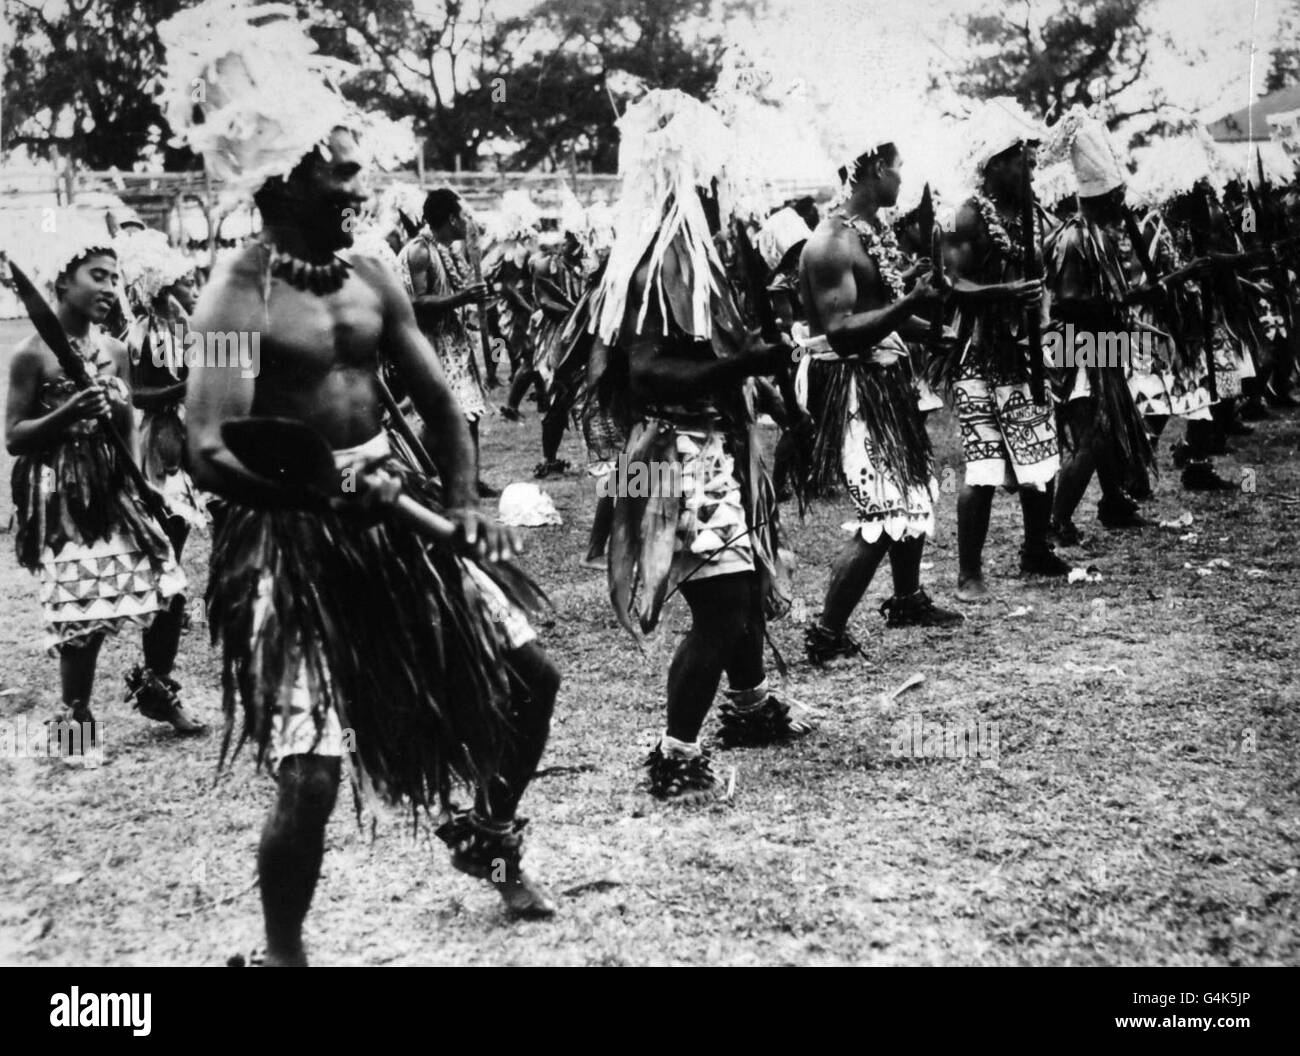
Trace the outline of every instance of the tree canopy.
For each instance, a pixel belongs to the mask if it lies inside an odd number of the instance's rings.
[[[3,0],[4,14],[10,24],[10,41],[4,65],[5,118],[1,148],[25,147],[37,156],[48,157],[56,150],[88,167],[131,169],[151,144],[178,163],[181,158],[166,146],[166,125],[154,96],[163,54],[155,26],[184,6],[184,0],[134,0],[128,5],[115,0],[67,0],[58,6],[34,0]]]
[[[319,22],[313,34],[324,52],[355,62],[359,70],[343,90],[361,105],[396,119],[410,117],[425,146],[425,160],[432,168],[476,168],[484,144],[494,144],[507,169],[575,166],[610,172],[617,166],[616,91],[620,78],[649,88],[670,86],[704,96],[715,82],[723,50],[719,20],[738,11],[752,15],[761,0],[544,0],[509,20],[493,19],[491,0],[294,0],[295,6]],[[188,168],[195,159],[167,144],[171,134],[155,99],[164,57],[156,26],[192,0],[0,0],[12,28],[4,66],[3,148],[23,147],[46,158],[57,152],[87,167],[131,169],[140,160],[161,157],[167,168]]]
[[[1112,127],[1140,115],[1159,115],[1166,105],[1162,95],[1145,83],[1153,34],[1143,17],[1152,0],[1067,0],[1042,13],[1044,6],[1027,3],[1000,6],[995,14],[974,15],[964,20],[965,31],[976,55],[957,73],[954,86],[959,93],[979,99],[1011,95],[1029,110],[1051,121],[1077,103],[1090,108],[1104,101],[1107,105],[1107,121]]]

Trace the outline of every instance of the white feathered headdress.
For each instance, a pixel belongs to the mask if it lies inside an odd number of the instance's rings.
[[[418,185],[414,183],[394,182],[385,187],[380,193],[376,211],[379,222],[387,227],[401,230],[404,242],[409,238],[408,225],[417,230],[423,221],[422,212],[426,192]]]
[[[113,240],[124,285],[133,289],[142,304],[148,305],[161,290],[171,285],[194,270],[195,263],[170,245],[166,236],[161,231],[148,229],[132,233],[122,232]]]
[[[998,97],[982,101],[971,114],[969,127],[975,134],[966,158],[967,177],[973,185],[978,186],[987,163],[1001,153],[1025,142],[1041,142],[1046,136],[1046,127],[1013,97]]]
[[[733,45],[724,51],[715,85],[708,99],[708,106],[717,113],[730,130],[727,165],[730,200],[729,216],[759,223],[779,200],[762,178],[767,166],[764,155],[763,121],[771,112],[764,99],[772,80],[771,74],[757,65],[741,47]]]
[[[1134,204],[1146,208],[1155,207],[1192,190],[1199,179],[1206,179],[1217,195],[1237,173],[1203,127],[1198,126],[1189,133],[1153,141],[1139,156],[1137,170],[1130,183],[1130,197]]]
[[[1074,196],[1077,192],[1077,185],[1073,167],[1068,160],[1061,159],[1038,169],[1034,175],[1034,186],[1039,203],[1049,209],[1054,208],[1065,199]]]
[[[353,67],[341,61],[320,55],[291,4],[254,5],[238,0],[208,0],[180,12],[157,28],[167,53],[162,107],[176,139],[204,157],[210,173],[249,194],[270,178],[286,176],[313,147],[324,147],[333,128],[353,125],[353,112],[337,88],[338,77]]]
[[[500,246],[509,243],[528,243],[537,239],[542,217],[541,211],[526,189],[516,188],[505,192],[494,210],[483,219],[484,234],[490,243]]]
[[[352,112],[351,119],[345,123],[354,131],[365,160],[376,168],[386,171],[397,169],[415,159],[419,146],[414,133],[414,119],[408,115],[397,122],[380,113],[363,113],[348,104]]]
[[[562,188],[560,197],[559,226],[561,233],[567,233],[582,241],[588,226],[587,211],[567,184]]]
[[[611,211],[605,203],[598,201],[585,208],[570,189],[566,186],[562,195],[559,223],[560,232],[571,234],[581,245],[588,263],[593,265],[598,253],[608,250],[613,240],[613,220]]]
[[[634,324],[640,332],[652,297],[656,298],[665,330],[671,317],[684,332],[698,338],[712,338],[711,296],[718,291],[712,269],[722,270],[696,189],[711,190],[716,179],[721,216],[729,216],[730,198],[727,176],[732,134],[715,110],[679,90],[655,90],[631,105],[618,123],[621,136],[619,159],[621,190],[615,213],[615,239],[593,310],[593,331],[612,344],[623,325],[629,287],[641,261],[650,255],[646,289]],[[680,272],[690,280],[688,318],[669,311],[663,288],[664,258],[678,239],[685,258]]]
[[[117,255],[103,215],[66,207],[44,214],[40,222],[39,234],[31,233],[29,243],[8,251],[11,259],[21,267],[52,304],[55,296],[55,281],[72,262],[89,256],[96,251]]]

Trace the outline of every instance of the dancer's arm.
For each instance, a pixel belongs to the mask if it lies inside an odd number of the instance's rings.
[[[812,302],[809,316],[818,321],[832,348],[841,356],[849,356],[864,351],[879,343],[920,309],[936,300],[941,295],[934,289],[929,276],[922,276],[905,296],[876,308],[854,311],[858,301],[858,282],[854,267],[861,267],[873,282],[879,283],[880,279],[870,258],[855,261],[852,244],[841,234],[818,231],[807,243],[801,265],[804,272],[805,289]]]
[[[948,277],[954,296],[959,299],[985,303],[1004,301],[1017,301],[1024,308],[1041,302],[1043,289],[1041,280],[1030,279],[996,283],[979,283],[975,277],[979,274],[978,261],[990,251],[979,212],[967,202],[958,213],[954,231],[945,241],[945,261]]]
[[[402,287],[383,265],[358,257],[358,271],[379,294],[383,302],[384,324],[382,341],[386,357],[395,366],[433,442],[428,453],[439,471],[449,515],[459,525],[465,540],[478,557],[492,561],[508,560],[523,548],[517,534],[485,517],[478,508],[476,462],[472,439],[462,411],[448,385],[437,356],[417,325],[415,315]]]
[[[432,264],[429,252],[425,245],[419,244],[410,251],[409,266],[413,290],[410,301],[417,319],[426,327],[432,326],[446,313],[467,304],[480,300],[486,293],[486,286],[482,283],[472,283],[462,290],[457,292],[442,294],[432,292],[429,275]]]
[[[751,376],[772,374],[790,361],[793,348],[784,344],[769,344],[756,335],[750,335],[740,355],[723,358],[695,358],[672,353],[672,338],[666,337],[658,304],[652,299],[639,333],[633,331],[630,325],[625,328],[621,343],[628,353],[630,385],[633,391],[648,401],[674,401],[723,392]],[[627,299],[629,304],[638,303],[646,280],[647,268],[644,264],[633,278]]]

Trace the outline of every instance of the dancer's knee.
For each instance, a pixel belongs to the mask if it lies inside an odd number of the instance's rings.
[[[683,586],[682,591],[691,609],[692,623],[688,636],[727,655],[742,640],[752,632],[751,624],[762,617],[757,574],[750,572],[717,577]]]
[[[536,642],[530,642],[509,653],[507,660],[514,675],[512,701],[517,717],[526,724],[548,723],[562,682],[560,673],[543,648]]]
[[[288,756],[281,761],[277,776],[279,788],[277,812],[283,816],[290,815],[300,822],[316,822],[323,824],[328,818],[335,804],[341,775],[341,760],[333,757],[300,754]]]

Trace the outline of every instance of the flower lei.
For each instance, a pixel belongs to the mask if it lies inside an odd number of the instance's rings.
[[[467,268],[449,246],[444,245],[436,239],[431,239],[432,243],[437,253],[454,292],[458,292],[466,287],[469,283],[470,279]]]
[[[841,209],[836,211],[843,222],[858,234],[866,251],[873,261],[893,300],[900,300],[905,294],[904,282],[897,266],[901,256],[896,234],[888,224],[879,230],[864,219],[850,216]]]
[[[971,199],[980,213],[992,241],[1002,255],[1012,261],[1019,262],[1023,260],[1024,255],[1019,236],[1019,224],[1018,220],[1013,223],[1015,230],[1015,238],[1007,229],[1002,220],[996,205],[986,196],[979,192],[975,192]],[[1041,233],[1037,230],[1040,221],[1035,215],[1034,220],[1036,237]]]

